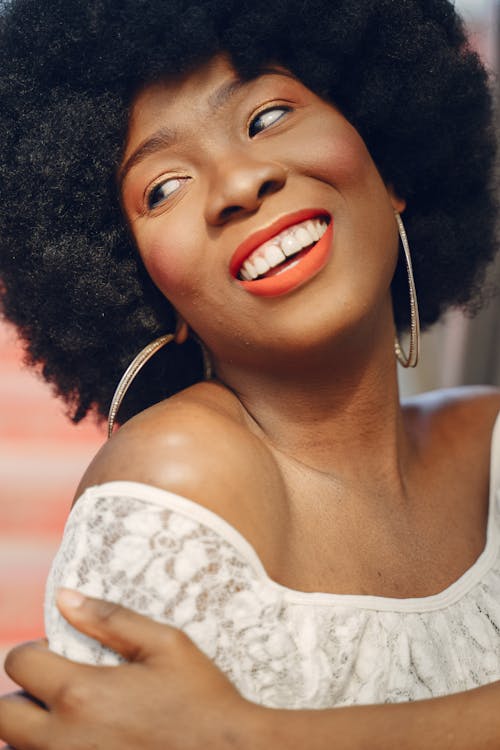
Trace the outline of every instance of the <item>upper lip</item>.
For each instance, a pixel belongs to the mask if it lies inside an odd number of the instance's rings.
[[[277,235],[285,229],[289,227],[315,217],[322,216],[331,219],[330,214],[324,209],[311,208],[313,209],[304,209],[288,214],[277,219],[268,226],[256,231],[246,238],[237,248],[231,258],[229,268],[231,274],[235,279],[243,263],[256,248]]]

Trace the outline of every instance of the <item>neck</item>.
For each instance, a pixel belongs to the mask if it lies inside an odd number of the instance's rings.
[[[390,334],[384,342],[368,352],[349,352],[345,345],[341,347],[342,357],[338,352],[317,359],[313,356],[301,357],[301,364],[278,373],[261,367],[258,371],[234,367],[222,367],[219,371],[222,380],[237,396],[243,406],[250,428],[257,433],[274,449],[314,471],[351,484],[363,483],[363,476],[372,482],[378,477],[381,483],[397,483],[400,489],[404,486],[403,477],[411,452],[399,400],[396,360],[393,351],[393,340]]]

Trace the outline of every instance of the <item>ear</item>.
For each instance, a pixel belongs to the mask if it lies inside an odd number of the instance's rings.
[[[189,328],[187,323],[182,317],[178,316],[175,334],[175,338],[174,339],[177,344],[183,344],[187,340],[189,333]]]
[[[394,210],[401,214],[406,208],[406,200],[398,196],[392,185],[388,184],[387,187],[388,195]]]

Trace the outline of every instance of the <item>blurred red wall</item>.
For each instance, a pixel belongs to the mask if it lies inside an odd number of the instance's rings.
[[[90,460],[105,438],[105,431],[90,422],[75,427],[65,415],[64,404],[52,396],[49,387],[35,374],[22,366],[22,351],[12,328],[0,323],[0,665],[8,650],[14,643],[43,636],[43,596],[45,579],[54,554],[79,480]],[[10,687],[9,681],[0,669],[0,694]]]

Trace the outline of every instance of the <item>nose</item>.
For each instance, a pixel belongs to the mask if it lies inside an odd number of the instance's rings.
[[[219,162],[215,165],[206,206],[206,221],[213,225],[222,225],[235,216],[255,212],[266,198],[282,189],[286,181],[286,170],[276,162],[255,160],[239,153]]]

